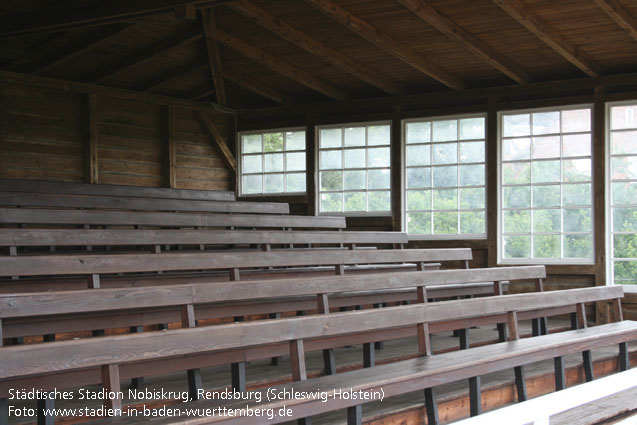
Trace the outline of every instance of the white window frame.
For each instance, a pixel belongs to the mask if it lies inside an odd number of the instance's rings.
[[[290,153],[304,152],[306,156],[306,164],[304,170],[287,171],[286,156],[287,153],[285,141],[285,132],[292,132],[305,131],[307,139],[307,127],[286,127],[282,128],[257,130],[243,131],[237,133],[236,142],[236,152],[238,153],[237,170],[237,188],[239,197],[258,197],[281,196],[306,195],[307,191],[307,181],[308,177],[307,172],[307,140],[305,146],[303,150],[291,150]],[[261,193],[243,193],[243,167],[242,136],[249,135],[262,135],[268,133],[278,133],[280,132],[284,134],[284,148],[280,153],[284,153],[283,167],[283,171],[271,172],[265,172],[265,153],[263,149],[260,154],[262,157],[262,171],[259,173],[248,173],[248,175],[262,175],[262,189]],[[265,175],[272,174],[284,174],[284,188],[285,190],[287,183],[287,174],[305,173],[306,181],[305,190],[293,192],[265,192]]]
[[[549,107],[506,110],[498,111],[497,118],[498,125],[497,130],[497,254],[497,263],[505,265],[527,264],[581,265],[595,265],[595,231],[594,184],[596,171],[594,165],[594,134],[593,103],[582,104],[555,106]],[[588,107],[591,111],[591,126],[590,130],[591,138],[591,181],[591,200],[590,204],[591,218],[592,255],[590,259],[567,258],[552,259],[548,258],[503,258],[503,221],[502,198],[502,160],[503,116],[529,113],[562,111],[583,109]],[[562,212],[564,208],[562,204],[562,193],[564,182],[560,181],[560,233],[560,252],[563,253],[563,243],[562,238],[564,234],[574,232],[564,232]],[[527,211],[533,211],[532,193],[533,183],[527,184],[531,189],[531,206]],[[533,242],[533,223],[531,220],[529,236]],[[564,159],[560,150],[560,162]],[[533,243],[531,241],[531,253],[533,253]],[[528,162],[532,162],[532,153]],[[560,128],[560,138],[563,133]],[[530,133],[529,138],[534,137]],[[563,172],[562,166],[559,172]],[[578,159],[578,156],[571,159]],[[553,134],[541,135],[548,136]]]
[[[315,215],[355,217],[367,217],[392,216],[391,200],[393,191],[391,178],[392,160],[391,162],[392,130],[392,122],[388,120],[375,121],[320,125],[315,126],[315,166],[316,172],[314,177],[316,185],[316,192]],[[365,183],[366,187],[364,191],[367,194],[371,192],[390,192],[390,206],[388,211],[368,211],[338,212],[326,211],[328,212],[321,212],[321,204],[320,175],[321,171],[320,164],[320,154],[321,150],[331,150],[335,148],[320,149],[320,130],[329,129],[344,129],[350,127],[365,127],[366,131],[364,148],[367,159],[369,146],[367,143],[367,126],[385,125],[389,126],[390,136],[389,144],[385,145],[371,146],[374,147],[388,147],[390,150],[389,167],[366,167],[361,169],[357,168],[353,169],[344,167],[344,158],[342,158],[343,171],[348,170],[365,170],[367,175],[367,171],[371,169],[389,169],[390,173],[390,184],[388,189],[367,189],[367,177]],[[344,145],[340,148],[344,155],[345,150]],[[343,190],[339,192],[345,194],[350,190]],[[352,190],[354,192],[360,192],[364,190]]]
[[[637,105],[637,99],[625,101],[609,102],[605,103],[605,120],[606,124],[605,133],[605,166],[606,170],[605,183],[605,195],[606,233],[606,255],[607,261],[606,267],[607,285],[619,285],[614,278],[614,243],[612,193],[612,175],[611,136],[612,132],[611,123],[611,108],[616,106]],[[626,284],[625,288],[637,288],[637,285],[630,284]],[[634,204],[626,204],[628,208],[634,205],[637,209],[637,199]],[[637,156],[634,154],[620,154],[617,156]],[[633,261],[637,261],[637,259],[630,258],[621,260]],[[636,127],[633,131],[637,131]],[[632,179],[630,181],[637,181]]]
[[[459,228],[457,234],[437,235],[432,234],[428,235],[408,235],[409,240],[486,240],[487,238],[487,176],[487,155],[486,151],[487,113],[470,114],[450,115],[430,117],[411,118],[402,120],[401,125],[401,152],[402,158],[401,183],[402,203],[401,207],[402,221],[402,231],[407,233],[407,181],[406,177],[407,171],[406,153],[407,149],[407,134],[406,130],[407,124],[416,122],[453,120],[457,120],[469,118],[484,118],[485,124],[485,133],[483,139],[474,139],[460,140],[458,137],[456,141],[442,142],[447,144],[456,143],[458,151],[460,142],[483,141],[485,146],[484,162],[476,162],[466,163],[466,165],[473,165],[483,164],[485,167],[485,182],[484,186],[466,186],[466,188],[484,188],[485,192],[485,205],[483,209],[461,209],[459,205],[460,201],[460,196],[458,192],[457,209],[453,211],[449,210],[439,212],[484,211],[485,217],[485,229],[484,233],[474,234],[461,234]],[[459,162],[460,156],[458,152],[458,160],[455,164],[460,172],[459,166],[465,164]],[[433,215],[433,199],[432,197],[430,210]],[[432,163],[428,166],[432,170],[436,166]],[[434,146],[437,142],[430,141],[428,144]],[[439,166],[452,166],[453,164],[442,164]],[[433,184],[430,189],[433,197]],[[461,187],[459,184],[455,187],[459,190]],[[433,225],[433,217],[430,225]],[[458,132],[461,130],[458,125]],[[433,179],[433,171],[431,175]],[[458,219],[458,227],[460,222]]]

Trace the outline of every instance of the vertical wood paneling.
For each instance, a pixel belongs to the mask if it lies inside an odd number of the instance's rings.
[[[86,128],[83,142],[84,180],[85,183],[99,183],[98,162],[98,102],[97,95],[93,94],[86,94],[84,101],[85,114],[84,123]]]

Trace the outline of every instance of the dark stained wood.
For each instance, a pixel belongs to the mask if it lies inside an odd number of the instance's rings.
[[[112,392],[116,397],[112,398],[108,397],[105,401],[105,405],[108,409],[121,410],[122,406],[122,400],[117,395],[121,390],[119,368],[117,364],[110,364],[102,366],[102,384],[105,391]],[[115,416],[115,414],[111,414],[110,416]]]
[[[154,77],[149,82],[144,85],[143,91],[153,92],[164,85],[181,78],[190,76],[190,74],[201,71],[207,68],[207,64],[200,58],[195,58],[194,60]]]
[[[605,13],[623,29],[627,31],[634,40],[637,41],[637,22],[632,14],[617,0],[593,0]]]
[[[487,240],[488,249],[487,252],[487,263],[489,267],[496,267],[498,259],[497,248],[498,230],[498,177],[496,172],[487,172],[486,198]],[[488,112],[486,122],[486,138],[485,143],[486,151],[485,155],[486,161],[485,165],[487,170],[495,170],[498,166],[498,126],[497,99],[491,96],[488,101]]]
[[[86,109],[85,118],[85,134],[83,143],[84,177],[85,183],[95,184],[99,183],[98,159],[98,97],[94,94],[87,94],[85,104]]]
[[[208,62],[215,92],[217,103],[223,105],[227,105],[227,101],[223,78],[221,59],[216,38],[216,27],[214,9],[210,8],[202,9],[201,13],[204,37],[207,50]]]
[[[217,128],[210,118],[202,112],[196,112],[196,117],[202,128],[204,128],[208,135],[213,145],[217,147],[228,167],[234,172],[236,172],[236,160],[232,152],[229,147],[226,139]]]
[[[295,340],[290,340],[290,356],[292,372],[292,377],[294,381],[302,381],[307,379],[307,375],[305,363],[305,354],[303,340]]]
[[[166,106],[164,111],[165,125],[165,131],[162,148],[162,172],[163,186],[170,188],[175,188],[177,185],[177,177],[176,173],[177,159],[175,132],[175,110],[174,106]]]
[[[282,104],[291,104],[295,102],[290,96],[278,90],[264,84],[239,71],[232,69],[230,69],[226,66],[223,74],[224,78],[236,84],[249,90],[266,98]]]

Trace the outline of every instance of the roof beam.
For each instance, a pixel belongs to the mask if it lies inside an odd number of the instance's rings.
[[[273,88],[253,79],[246,75],[233,69],[225,68],[224,75],[225,78],[230,81],[261,96],[281,104],[292,104],[294,100],[287,95]]]
[[[389,94],[399,95],[404,92],[399,85],[389,80],[357,61],[329,47],[324,44],[262,9],[247,1],[236,1],[228,6],[233,10],[243,15],[274,33],[314,55],[349,73]]]
[[[202,37],[200,29],[193,26],[174,35],[166,39],[161,40],[149,47],[138,49],[130,55],[121,61],[114,64],[113,66],[102,69],[97,73],[87,78],[87,81],[93,83],[100,83],[111,76],[135,66],[146,62],[167,51],[198,39]]]
[[[216,95],[217,103],[223,105],[227,105],[227,99],[224,86],[223,78],[220,55],[216,37],[216,25],[214,12],[212,8],[202,10],[202,22],[209,66],[212,80]]]
[[[218,42],[252,60],[276,72],[331,98],[341,101],[346,100],[346,94],[336,87],[314,76],[251,45],[218,29],[216,34]]]
[[[314,6],[337,22],[401,60],[411,66],[423,73],[449,87],[455,89],[462,89],[464,85],[462,81],[448,72],[440,68],[414,50],[400,43],[367,22],[349,12],[330,0],[306,0],[306,2]]]
[[[475,36],[465,30],[445,15],[440,12],[435,8],[426,0],[397,0],[403,5],[426,22],[450,38],[458,42],[467,49],[483,60],[515,81],[520,84],[530,82],[530,77],[523,69],[483,42]]]
[[[225,138],[219,131],[207,114],[196,110],[195,115],[200,124],[206,131],[211,141],[218,149],[222,157],[228,166],[233,172],[236,171],[236,160],[232,152],[229,147]]]
[[[528,10],[525,5],[518,0],[491,0],[499,7],[542,41],[571,63],[590,77],[596,77],[600,75],[600,71],[598,65],[572,45],[567,42],[542,20],[536,15]]]
[[[143,89],[143,91],[151,92],[164,85],[179,78],[183,77],[194,72],[201,71],[208,68],[208,65],[201,60],[201,58],[198,58],[190,62],[177,68],[168,71],[160,75],[147,83]]]
[[[629,32],[630,36],[637,42],[637,21],[627,9],[617,0],[593,0],[613,21],[623,29]]]
[[[155,14],[173,11],[178,7],[192,5],[199,7],[209,7],[227,3],[234,0],[139,0],[135,1],[125,0],[69,0],[64,2],[58,2],[61,6],[51,9],[39,9],[37,13],[30,12],[26,13],[6,14],[0,18],[0,38],[28,34],[51,32],[119,22]]]

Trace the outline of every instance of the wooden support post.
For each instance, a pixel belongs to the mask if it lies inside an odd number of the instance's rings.
[[[347,425],[362,425],[362,405],[355,405],[357,406],[352,406],[347,408]]]
[[[627,345],[627,343],[625,342],[619,344],[619,370],[621,371],[625,371],[629,369],[630,368],[629,353]]]
[[[345,268],[344,264],[337,264],[339,265],[335,265],[335,274],[338,275],[344,275],[345,273]]]
[[[555,383],[555,387],[556,391],[562,390],[566,387],[566,383],[565,370],[564,360],[562,356],[554,357],[554,365]]]
[[[101,372],[102,378],[102,385],[105,390],[114,394],[117,395],[121,392],[120,383],[119,365],[115,364],[102,366]],[[107,409],[118,410],[121,415],[122,403],[122,399],[118,396],[116,397],[107,397],[104,404]],[[118,415],[115,411],[115,415]]]
[[[175,133],[175,107],[172,105],[167,105],[164,110],[164,131],[161,149],[162,173],[162,182],[164,187],[173,188],[177,187],[176,171],[177,159]]]
[[[622,310],[621,301],[620,299],[614,299],[611,304],[612,308],[613,315],[613,319],[615,322],[622,321],[623,319],[623,314]]]
[[[422,356],[430,356],[432,353],[431,341],[428,327],[428,323],[417,323],[417,333],[419,353]]]
[[[244,392],[246,391],[246,382],[245,361],[237,362],[231,364],[231,380],[232,388],[237,391]]]
[[[481,398],[481,379],[480,375],[475,377],[469,378],[469,385],[470,407],[470,415],[471,417],[480,415],[482,413]]]
[[[9,249],[9,255],[12,256],[17,256],[17,247],[15,246],[10,246]]]
[[[367,368],[375,366],[375,357],[374,344],[372,343],[364,343],[363,346],[363,362],[364,368]]]
[[[88,288],[91,289],[100,289],[100,278],[99,274],[93,274],[89,276],[88,281]]]
[[[384,345],[383,341],[376,341],[374,344],[375,349],[382,350],[384,346]],[[373,308],[380,308],[382,304],[376,303],[374,305],[373,303]]]
[[[323,353],[324,371],[325,375],[335,375],[336,373],[335,358],[334,349],[324,349]],[[329,300],[327,294],[317,294],[317,306],[319,314],[329,314]]]
[[[199,400],[200,392],[203,388],[202,383],[200,369],[191,369],[187,370],[187,377],[189,392],[189,399],[192,401]],[[187,304],[181,306],[181,324],[182,328],[196,328],[196,318],[193,304]]]
[[[100,337],[105,336],[105,330],[103,329],[97,329],[92,331],[92,336],[95,337]]]
[[[271,363],[269,363],[273,366],[278,366],[280,362],[280,357],[272,357],[271,359]],[[279,313],[271,313],[268,315],[269,319],[279,319],[281,316],[281,314]]]
[[[509,334],[509,341],[518,340],[519,338],[519,332],[517,315],[517,311],[511,311],[507,313],[507,326]]]
[[[240,280],[240,272],[238,268],[233,268],[229,270],[229,275],[230,281],[236,281]]]
[[[570,314],[571,330],[577,330],[579,327],[577,315],[576,311]]]
[[[154,252],[156,254],[160,254],[161,252],[161,245],[154,245],[153,253]]]
[[[607,193],[606,172],[607,157],[606,148],[610,142],[606,137],[607,126],[606,119],[606,95],[604,86],[595,86],[594,91],[594,102],[592,110],[592,167],[594,171],[592,184],[593,200],[593,234],[595,286],[606,286],[607,261],[606,214],[606,199],[611,197]],[[595,315],[597,325],[610,322],[606,302],[596,302]]]
[[[37,425],[54,425],[55,417],[50,413],[55,407],[55,399],[50,397],[46,396],[43,398],[38,398],[36,403],[37,407]]]
[[[55,335],[56,334],[47,334],[43,335],[43,341],[46,342],[54,342],[56,338]]]
[[[305,356],[303,340],[291,340],[290,343],[290,358],[292,371],[292,375],[293,381],[303,381],[307,379],[307,376],[305,360]]]
[[[144,378],[142,377],[131,378],[131,387],[134,389],[142,389],[144,386]],[[130,332],[133,333],[142,333],[143,331],[143,326],[133,326],[131,327],[130,328]]]
[[[96,94],[86,94],[85,107],[86,115],[84,119],[85,127],[83,147],[84,179],[84,183],[91,183],[95,184],[99,183],[98,158],[98,100]]]
[[[592,354],[590,350],[586,350],[582,353],[583,359],[583,370],[584,368],[586,382],[589,382],[594,380],[594,371],[592,358]]]
[[[576,315],[578,323],[578,328],[586,328],[587,326],[587,320],[585,307],[584,303],[578,303],[576,306]]]
[[[526,387],[525,382],[525,375],[523,366],[514,367],[515,382],[517,394],[518,402],[522,402],[527,400],[528,396]]]
[[[425,405],[427,417],[427,425],[437,425],[440,423],[439,420],[438,409],[434,387],[431,388],[427,388],[424,390],[425,400]]]

